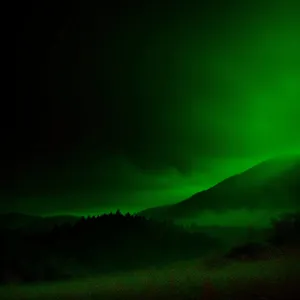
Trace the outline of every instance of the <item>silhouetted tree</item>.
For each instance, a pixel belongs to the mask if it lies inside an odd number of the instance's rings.
[[[272,222],[273,233],[269,241],[275,244],[281,245],[285,245],[294,244],[300,245],[300,212],[294,212],[296,213],[291,213],[285,214],[280,217],[276,219],[273,219]]]
[[[182,227],[169,222],[155,221],[141,216],[128,214],[122,215],[119,209],[115,213],[105,214],[95,217],[82,218],[73,225],[67,224],[55,226],[52,231],[37,234],[23,235],[26,233],[15,233],[14,238],[10,237],[6,239],[6,249],[1,251],[2,257],[15,263],[15,276],[27,281],[44,280],[59,280],[67,274],[74,272],[78,275],[81,271],[73,271],[82,268],[100,272],[104,272],[129,269],[170,262],[176,260],[197,257],[202,253],[215,246],[215,240],[211,239],[200,232],[195,233],[189,232]],[[0,276],[5,277],[5,272],[0,269]],[[16,249],[23,249],[21,253]]]

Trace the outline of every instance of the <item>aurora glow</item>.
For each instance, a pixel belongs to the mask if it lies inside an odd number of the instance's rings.
[[[9,203],[1,203],[1,210],[8,211],[12,210],[44,214],[71,213],[97,213],[118,208],[124,210],[135,211],[153,206],[174,203],[205,189],[270,157],[293,153],[300,153],[300,5],[294,1],[265,1],[263,6],[259,1],[226,4],[214,2],[210,4],[200,4],[196,7],[175,5],[171,10],[168,6],[139,8],[122,7],[119,14],[113,10],[101,12],[101,7],[85,8],[76,21],[83,25],[79,28],[74,25],[55,49],[40,49],[46,60],[40,68],[42,83],[40,87],[47,96],[43,118],[32,115],[34,126],[28,123],[19,125],[31,133],[31,139],[24,137],[27,151],[20,160],[18,197]],[[27,120],[32,113],[25,109],[23,119]],[[106,32],[104,24],[111,18],[111,26]],[[243,203],[236,203],[236,210],[241,209]],[[39,59],[32,57],[33,65]],[[106,13],[109,17],[102,18]]]

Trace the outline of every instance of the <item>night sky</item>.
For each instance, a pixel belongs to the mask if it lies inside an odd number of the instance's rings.
[[[11,191],[3,190],[0,210],[46,215],[57,214],[95,214],[118,209],[133,212],[153,206],[178,202],[270,157],[287,153],[300,153],[300,5],[298,1],[201,1],[197,5],[184,1],[112,1],[108,4],[101,1],[74,1],[69,5],[48,1],[31,1],[32,5],[20,7],[21,17],[17,20],[18,28],[16,35],[16,117],[17,131],[12,132],[17,143],[13,159],[17,183]],[[242,199],[236,206],[238,210],[243,207]]]

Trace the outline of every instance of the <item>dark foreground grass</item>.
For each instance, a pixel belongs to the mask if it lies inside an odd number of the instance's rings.
[[[258,299],[263,300],[300,300],[300,257],[298,253],[289,253],[284,256],[263,261],[226,263],[213,268],[207,266],[204,259],[177,263],[159,270],[155,269],[105,276],[100,276],[78,281],[30,285],[19,285],[0,287],[0,300],[38,300],[73,300],[83,300],[140,299],[163,299],[186,300],[190,299],[209,300],[219,299],[238,300]]]

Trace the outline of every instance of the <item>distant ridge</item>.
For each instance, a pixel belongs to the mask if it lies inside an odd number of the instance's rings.
[[[52,229],[56,225],[61,225],[65,223],[74,223],[81,218],[74,216],[70,215],[54,216],[46,217],[31,215],[20,213],[11,213],[5,213],[0,214],[0,229],[10,229],[17,230],[15,229],[29,230],[30,232],[34,232],[47,231]]]
[[[195,194],[187,199],[172,205],[150,208],[139,212],[140,215],[157,219],[161,219],[178,221],[195,217],[206,210],[217,211],[221,211],[227,209],[237,209],[246,208],[244,209],[274,208],[276,203],[278,209],[290,209],[294,207],[300,207],[300,155],[290,155],[270,159],[262,162],[241,173],[228,178],[224,180],[207,190]]]

